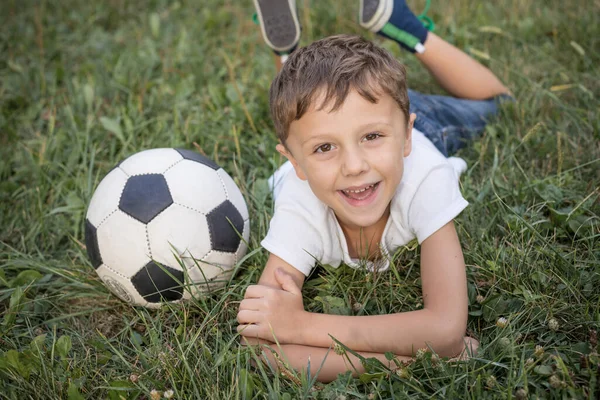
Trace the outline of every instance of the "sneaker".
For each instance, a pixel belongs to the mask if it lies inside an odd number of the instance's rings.
[[[359,15],[359,23],[364,28],[395,41],[408,51],[422,53],[425,51],[424,43],[427,37],[428,31],[421,21],[411,11],[406,4],[405,0],[360,0]]]
[[[362,27],[371,31],[376,32],[380,31],[390,18],[393,10],[393,0],[360,0],[359,15],[359,22]]]
[[[276,53],[280,55],[290,54],[297,46],[300,38],[300,27],[296,10],[296,0],[254,0],[254,4],[256,9],[263,37],[267,45]]]

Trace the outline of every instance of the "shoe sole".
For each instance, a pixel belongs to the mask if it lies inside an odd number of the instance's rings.
[[[268,46],[278,53],[285,53],[291,51],[298,44],[300,37],[300,27],[296,12],[296,0],[254,0],[254,4],[257,12],[263,37]]]
[[[380,31],[389,20],[392,14],[393,8],[393,0],[360,0],[359,13],[359,22],[362,27],[371,31],[376,32]]]

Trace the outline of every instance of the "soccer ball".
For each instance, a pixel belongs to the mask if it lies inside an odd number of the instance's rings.
[[[234,267],[246,253],[249,234],[249,214],[242,194],[230,176],[212,160],[190,150],[162,148],[143,151],[127,158],[118,165],[100,182],[90,202],[85,221],[85,241],[89,258],[98,275],[110,290],[121,299],[132,304],[155,308],[165,301],[175,302],[219,288],[230,278]]]

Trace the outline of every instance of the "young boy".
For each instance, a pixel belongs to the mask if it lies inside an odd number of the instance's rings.
[[[366,357],[374,357],[391,366],[383,354],[390,351],[400,358],[411,358],[419,348],[431,348],[442,356],[455,357],[477,342],[465,337],[468,310],[465,264],[453,220],[467,205],[459,190],[458,176],[465,167],[463,160],[447,157],[484,128],[486,118],[496,113],[498,100],[510,96],[508,89],[486,68],[455,47],[426,30],[401,0],[368,2],[361,1],[361,24],[395,39],[417,38],[418,42],[396,40],[413,53],[453,97],[424,95],[407,89],[404,67],[385,50],[359,37],[343,35],[326,38],[292,52],[272,84],[270,95],[271,112],[280,142],[276,149],[289,160],[275,175],[275,211],[268,234],[261,244],[271,253],[258,284],[248,287],[238,313],[238,331],[249,344],[268,343],[263,355],[276,367],[272,351],[276,352],[295,369],[304,370],[309,363],[313,376],[325,360],[317,378],[322,381],[334,380],[339,373],[351,370],[356,374],[365,371],[357,359],[350,355],[353,367],[347,364],[346,357],[330,351],[334,338]],[[311,313],[304,310],[301,289],[305,278],[317,262],[337,266],[343,263],[352,267],[383,271],[389,268],[389,259],[396,249],[415,238],[421,245],[421,275],[424,305],[422,310],[386,315],[364,316],[345,316]]]

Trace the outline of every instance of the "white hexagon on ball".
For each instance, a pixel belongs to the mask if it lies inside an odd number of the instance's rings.
[[[152,149],[140,152],[129,157],[117,166],[130,176],[153,173],[158,174],[162,173],[183,159],[183,157],[176,150],[169,148],[161,148],[157,149]]]
[[[201,259],[211,251],[210,241],[206,239],[209,234],[205,216],[195,211],[174,203],[147,225],[150,248],[154,260],[172,266],[178,265],[178,261],[182,261],[186,267],[190,268],[194,266],[192,258]]]
[[[174,202],[195,210],[205,214],[209,212],[221,203],[226,196],[224,186],[218,174],[212,169],[204,165],[194,161],[188,160],[184,160],[165,172],[164,176],[169,186]]]
[[[121,211],[117,210],[107,218],[105,222],[97,229],[98,248],[102,258],[102,264],[106,265],[119,273],[126,278],[130,278],[150,260],[150,249],[146,237],[146,226],[138,221],[132,218]]]
[[[129,177],[120,168],[115,168],[110,171],[98,186],[90,202],[87,215],[87,219],[97,228],[104,220],[104,219],[118,208],[120,195]]]

